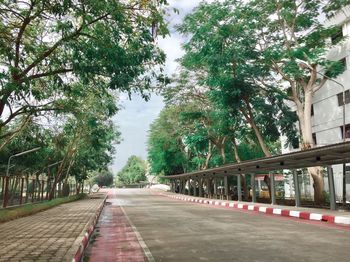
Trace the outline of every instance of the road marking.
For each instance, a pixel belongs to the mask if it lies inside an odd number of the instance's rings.
[[[121,205],[120,207],[124,214],[126,218],[133,230],[137,238],[139,243],[143,250],[146,257],[149,262],[155,262],[155,260],[152,254],[146,244],[142,238],[140,234],[126,213],[123,207]]]

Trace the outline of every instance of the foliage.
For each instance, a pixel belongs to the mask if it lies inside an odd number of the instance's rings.
[[[110,171],[106,170],[101,170],[103,171],[98,171],[94,173],[93,179],[94,183],[95,183],[100,187],[107,186],[111,186],[113,183],[114,177],[112,173]]]
[[[165,175],[178,174],[185,172],[187,169],[187,162],[185,149],[180,132],[179,108],[174,106],[175,107],[168,107],[162,110],[158,118],[151,124],[149,133],[148,144],[148,160],[150,164],[152,174],[161,174]]]
[[[117,173],[117,178],[118,182],[120,182],[124,184],[133,184],[138,183],[142,181],[146,181],[147,180],[146,176],[147,168],[147,163],[139,157],[133,155],[128,158],[127,162],[123,168],[122,169],[122,170]]]
[[[6,0],[0,3],[1,10],[0,31],[0,63],[1,67],[0,116],[5,119],[0,124],[0,129],[21,115],[32,115],[49,110],[61,110],[65,108],[58,102],[62,99],[62,94],[66,96],[72,95],[71,84],[77,82],[88,84],[92,83],[100,88],[107,88],[130,92],[137,90],[144,94],[145,90],[151,86],[151,82],[159,76],[155,71],[157,66],[163,63],[164,55],[155,44],[154,39],[157,33],[161,35],[167,34],[167,29],[163,20],[161,7],[167,1],[127,1],[49,1],[25,1],[17,2]],[[6,107],[10,110],[10,114],[5,114]]]

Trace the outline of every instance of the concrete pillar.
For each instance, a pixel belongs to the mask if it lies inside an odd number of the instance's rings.
[[[241,175],[238,175],[237,178],[237,187],[238,201],[242,201],[242,196],[241,191],[242,193],[241,184]]]
[[[296,170],[293,170],[293,179],[294,187],[295,199],[295,203],[296,207],[300,207],[301,205],[300,189],[299,186],[299,179],[298,174]]]
[[[271,204],[274,205],[276,204],[276,199],[275,188],[275,184],[274,173],[270,173],[270,178],[271,194]]]
[[[224,193],[226,197],[226,200],[229,200],[229,187],[228,180],[228,176],[224,176]]]
[[[335,194],[334,179],[332,166],[328,166],[327,168],[328,178],[329,189],[330,199],[330,209],[332,210],[336,210],[336,199]]]
[[[256,197],[255,182],[255,174],[251,174],[251,181],[252,197],[252,201],[253,203],[256,202]]]
[[[199,197],[203,197],[203,193],[202,180],[203,182],[202,178],[199,178],[198,181],[198,185]]]

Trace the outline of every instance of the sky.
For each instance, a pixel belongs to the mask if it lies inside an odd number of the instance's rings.
[[[147,142],[148,132],[150,125],[157,117],[164,106],[162,97],[153,94],[148,102],[145,102],[138,94],[133,94],[130,101],[127,95],[123,94],[120,97],[120,103],[122,106],[122,110],[114,117],[114,121],[121,133],[122,142],[116,146],[116,151],[113,163],[110,168],[114,174],[121,170],[131,155],[135,155],[147,160]],[[179,24],[185,15],[191,11],[196,6],[200,3],[200,0],[170,0],[168,5],[172,8],[177,8],[179,11],[179,15],[171,11],[170,16],[165,19],[169,22],[170,35],[164,39],[160,38],[158,41],[161,48],[163,49],[167,56],[165,67],[165,71],[169,76],[176,72],[178,65],[175,60],[183,55],[183,51],[181,48],[181,43],[183,42],[183,38],[173,29],[174,25]]]

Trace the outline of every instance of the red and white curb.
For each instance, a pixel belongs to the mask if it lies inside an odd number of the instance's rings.
[[[81,261],[83,253],[89,241],[90,237],[94,230],[105,203],[107,198],[107,194],[97,210],[93,218],[89,224],[86,230],[80,245],[79,245],[78,249],[75,254],[72,260],[72,262],[76,262]]]
[[[223,207],[230,208],[242,209],[246,210],[259,212],[268,214],[284,216],[285,217],[291,217],[303,219],[308,220],[322,221],[332,223],[346,225],[350,225],[350,217],[327,215],[317,213],[313,213],[302,211],[290,210],[256,205],[221,201],[217,200],[211,200],[181,196],[174,195],[160,194],[174,199],[180,200],[202,204],[206,204]]]

